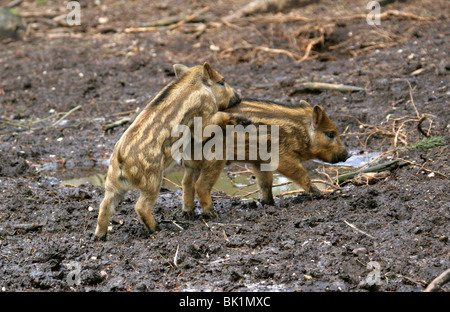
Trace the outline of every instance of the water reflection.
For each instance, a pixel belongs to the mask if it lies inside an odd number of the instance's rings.
[[[231,196],[242,196],[247,195],[246,198],[259,198],[258,188],[254,176],[247,174],[229,174],[229,171],[237,171],[236,168],[225,168],[214,187],[213,191],[219,191]],[[93,173],[83,176],[74,178],[64,179],[61,181],[61,185],[72,186],[78,186],[85,183],[90,183],[96,186],[104,186],[106,175],[106,169],[103,173]],[[167,171],[163,182],[163,186],[173,190],[179,190],[182,183],[184,172],[182,167],[178,166],[174,166]],[[275,173],[274,176],[274,185],[285,184],[273,189],[273,194],[276,195],[286,192],[298,189],[296,185],[292,183],[286,178],[279,174]]]
[[[104,160],[93,163],[97,165],[78,168],[76,166],[71,168],[61,168],[59,166],[44,164],[40,171],[46,173],[61,180],[61,185],[74,186],[78,186],[84,183],[90,183],[96,186],[104,186],[108,163]],[[248,173],[232,174],[229,172],[240,172],[245,164],[237,165],[232,165],[225,167],[213,189],[213,191],[223,192],[228,195],[246,198],[257,198],[260,196],[256,182],[255,177]],[[363,166],[378,156],[379,152],[363,153],[354,153],[345,163],[340,163],[332,165],[318,161],[309,161],[302,164],[308,172],[311,179],[316,180],[326,180],[325,176],[314,170],[321,163],[327,166],[339,167],[343,166],[348,167],[359,167]],[[181,166],[176,165],[166,170],[163,186],[173,190],[178,190],[181,188],[184,171]],[[297,190],[301,188],[283,176],[275,172],[273,176],[273,195],[276,196],[288,192]],[[321,191],[330,187],[326,183],[314,183]]]

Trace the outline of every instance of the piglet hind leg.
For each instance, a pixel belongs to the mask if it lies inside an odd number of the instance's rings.
[[[261,204],[266,205],[275,205],[272,192],[273,178],[273,172],[271,171],[261,171],[260,169],[260,165],[255,163],[252,167],[261,193]]]
[[[96,238],[103,240],[106,240],[107,234],[107,230],[111,216],[112,216],[117,206],[125,194],[127,190],[119,190],[115,188],[112,184],[108,178],[105,184],[105,196],[100,205],[99,212],[95,234]]]
[[[146,191],[141,191],[140,196],[135,206],[135,210],[139,218],[146,228],[150,233],[154,232],[157,228],[157,224],[153,216],[152,210],[153,206],[156,201],[158,197],[158,191],[152,191],[154,192]]]
[[[217,214],[214,210],[211,195],[211,191],[213,187],[219,178],[222,171],[225,165],[226,161],[224,160],[213,160],[205,162],[200,175],[195,185],[195,190],[197,194],[203,213],[203,217],[212,219],[217,217]]]
[[[194,220],[195,196],[195,184],[200,174],[200,168],[193,166],[190,162],[189,166],[185,163],[185,169],[182,183],[183,191],[183,206],[182,211],[185,218],[189,220]]]

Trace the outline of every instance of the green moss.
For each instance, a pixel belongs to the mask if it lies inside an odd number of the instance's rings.
[[[416,143],[412,145],[407,146],[406,149],[410,150],[423,149],[427,149],[432,148],[437,146],[441,146],[445,145],[445,138],[443,137],[430,137],[419,141]]]

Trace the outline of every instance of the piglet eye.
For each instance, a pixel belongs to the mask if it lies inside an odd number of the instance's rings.
[[[331,131],[328,131],[323,133],[328,137],[326,138],[333,139],[337,136],[336,135],[335,132]]]

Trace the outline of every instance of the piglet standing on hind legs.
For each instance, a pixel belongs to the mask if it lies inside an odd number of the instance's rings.
[[[178,79],[170,83],[160,91],[157,95],[144,109],[126,131],[115,145],[105,183],[105,196],[100,206],[95,236],[100,239],[106,239],[108,225],[116,206],[128,190],[135,189],[140,190],[140,196],[134,208],[140,219],[147,229],[152,233],[156,228],[156,222],[152,214],[152,208],[158,196],[165,168],[172,164],[174,160],[171,154],[171,147],[177,138],[171,136],[172,129],[180,125],[193,126],[194,117],[201,117],[203,128],[212,124],[218,125],[223,128],[232,121],[230,115],[219,111],[237,105],[241,100],[240,95],[231,88],[220,74],[211,67],[209,63],[189,68],[179,64],[173,66]]]

